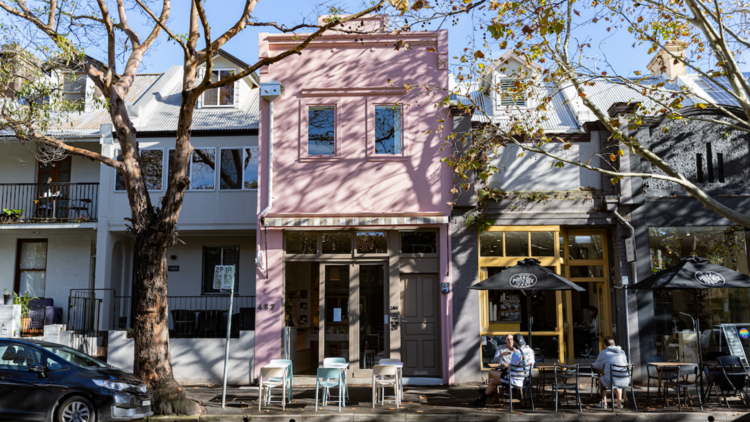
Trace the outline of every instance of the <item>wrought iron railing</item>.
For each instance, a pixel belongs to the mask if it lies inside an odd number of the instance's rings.
[[[0,224],[26,223],[75,222],[97,222],[98,208],[98,183],[17,183],[15,184],[0,184]]]
[[[207,295],[203,296],[168,296],[169,324],[170,338],[222,338],[226,337],[227,322],[230,296],[226,295]],[[231,336],[238,339],[240,331],[250,331],[255,329],[255,296],[233,296]],[[115,296],[113,304],[112,329],[128,330],[133,328],[134,313],[132,296]]]

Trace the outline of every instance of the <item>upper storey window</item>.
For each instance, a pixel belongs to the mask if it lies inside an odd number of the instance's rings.
[[[75,102],[81,102],[85,100],[86,75],[83,73],[66,72],[63,77],[63,96],[66,101]]]
[[[203,107],[233,107],[235,104],[235,88],[234,84],[230,84],[219,88],[210,89],[204,92]],[[216,82],[220,80],[234,75],[235,71],[232,69],[218,69],[211,72],[211,82]]]
[[[335,107],[331,106],[317,106],[308,108],[308,155],[335,155]]]
[[[402,150],[402,114],[400,105],[375,105],[375,154],[401,154]]]

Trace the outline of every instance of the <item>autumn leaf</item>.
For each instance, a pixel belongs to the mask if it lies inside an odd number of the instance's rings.
[[[707,107],[707,105],[702,103],[696,103],[695,107],[701,109],[706,109]]]
[[[620,150],[619,148],[618,153],[620,156],[624,156],[625,154],[625,153],[621,148]]]
[[[565,145],[564,145],[563,149],[566,150],[568,150],[574,145],[570,142]]]
[[[425,6],[425,2],[422,0],[416,0],[413,4],[411,8],[412,10],[417,11],[421,9]]]
[[[614,162],[615,160],[616,162],[616,158],[617,158],[615,154],[610,154],[610,160]]]
[[[432,47],[428,47],[427,50],[429,52],[435,53],[436,51],[436,49]]]
[[[480,59],[485,57],[484,53],[481,51],[477,50],[476,52],[475,50],[474,57],[476,59]]]
[[[400,15],[404,15],[409,8],[409,4],[407,0],[389,0],[391,5],[395,8],[400,11]]]

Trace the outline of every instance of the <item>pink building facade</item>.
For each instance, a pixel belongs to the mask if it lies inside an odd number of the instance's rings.
[[[450,111],[434,106],[446,94],[435,88],[448,86],[448,31],[404,33],[395,37],[387,28],[387,17],[371,16],[362,20],[366,28],[383,30],[365,35],[331,33],[314,41],[303,52],[261,70],[259,190],[256,285],[256,372],[272,359],[288,356],[293,360],[295,375],[313,374],[326,357],[344,357],[350,364],[347,377],[370,378],[372,366],[386,357],[404,362],[404,377],[415,382],[451,383],[452,379],[452,320],[449,222],[452,174],[441,161],[451,151],[442,144],[451,131]],[[291,34],[259,34],[260,58],[279,54],[300,42]],[[409,48],[393,49],[402,40]]]

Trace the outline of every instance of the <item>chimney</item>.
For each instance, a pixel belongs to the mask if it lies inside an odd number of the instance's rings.
[[[668,79],[672,80],[679,76],[687,75],[686,67],[682,62],[676,61],[672,55],[682,58],[686,58],[687,44],[682,42],[672,41],[665,44],[664,49],[660,49],[648,64],[647,68],[652,72],[652,76],[666,75]]]

